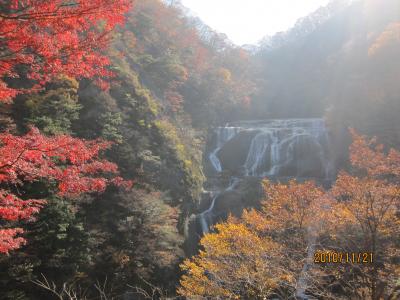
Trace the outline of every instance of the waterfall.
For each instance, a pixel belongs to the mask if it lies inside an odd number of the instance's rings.
[[[226,191],[230,191],[234,190],[234,189],[240,182],[240,178],[234,177],[232,177],[230,181],[229,186],[224,190]]]
[[[307,178],[330,182],[335,174],[334,164],[330,153],[329,134],[323,119],[277,119],[273,120],[235,122],[215,129],[214,134],[214,144],[208,155],[214,174],[222,172],[226,166],[230,166],[230,171],[236,176],[231,178],[226,188],[217,187],[218,191],[213,195],[209,208],[197,216],[200,227],[203,234],[208,232],[210,227],[221,214],[221,211],[216,211],[216,203],[220,200],[220,196],[229,192],[234,192],[235,188],[247,177],[265,178]],[[222,209],[220,204],[217,209]],[[233,170],[232,166],[237,166]]]
[[[209,159],[212,165],[217,172],[221,172],[222,170],[221,164],[217,156],[218,151],[219,151],[224,144],[235,136],[241,129],[240,127],[231,127],[227,126],[225,127],[218,127],[216,130],[216,147],[209,155]]]
[[[205,211],[199,215],[199,216],[202,232],[204,234],[209,232],[209,228],[211,224],[210,220],[212,220],[212,215],[215,202],[219,194],[218,192],[215,196],[213,196],[210,207]]]
[[[259,133],[255,136],[251,142],[250,148],[245,164],[244,163],[245,169],[245,173],[247,176],[252,175],[254,176],[258,174],[258,170],[263,166],[261,165],[265,162],[266,156],[266,152],[270,147],[275,146],[272,137],[274,132],[268,131],[264,131]]]
[[[237,186],[247,177],[264,178],[307,178],[330,182],[335,174],[334,164],[330,153],[329,134],[323,119],[287,119],[283,120],[248,121],[232,123],[225,126],[216,128],[214,134],[215,139],[213,148],[209,151],[208,158],[213,169],[214,174],[222,172],[227,165],[235,176],[231,178],[226,188],[217,187],[218,191],[213,195],[209,208],[201,213],[197,217],[202,233],[207,233],[217,218],[230,212],[230,208],[226,207],[226,201],[222,205],[215,205],[220,202],[221,196],[229,192],[234,193]]]
[[[277,120],[249,121],[235,122],[215,129],[213,142],[209,149],[207,156],[210,168],[208,172],[208,186],[213,190],[208,208],[193,218],[194,226],[190,227],[195,231],[193,235],[197,238],[209,232],[211,226],[222,220],[231,214],[239,217],[244,208],[258,206],[261,193],[257,196],[257,189],[261,189],[260,181],[265,177],[273,179],[285,180],[293,178],[300,179],[310,179],[329,184],[334,179],[335,173],[334,161],[332,157],[329,132],[323,119],[293,119]],[[308,228],[309,240],[307,260],[299,277],[295,295],[299,299],[307,299],[307,288],[309,284],[308,274],[312,264],[315,240],[315,227]],[[227,179],[219,174],[224,171],[231,175],[229,183],[225,183]],[[254,198],[254,202],[248,201],[249,196]]]
[[[210,207],[206,210],[197,216],[199,217],[199,218],[202,231],[203,234],[208,233],[213,220],[214,215],[213,210],[218,197],[221,193],[222,192],[217,192],[216,194],[212,196],[212,199]],[[223,192],[235,190],[234,189],[240,181],[240,179],[235,177],[232,177],[230,181],[229,186]]]
[[[288,119],[286,120],[276,120],[245,122],[240,122],[222,127],[216,128],[216,147],[209,153],[209,159],[215,171],[220,172],[224,169],[219,154],[225,147],[229,147],[229,141],[235,138],[240,139],[242,133],[248,134],[254,131],[254,135],[251,141],[246,154],[246,158],[242,165],[244,176],[273,177],[286,176],[299,177],[318,177],[327,179],[331,178],[334,172],[334,166],[329,154],[329,141],[328,132],[322,119]],[[321,165],[321,170],[315,170]]]

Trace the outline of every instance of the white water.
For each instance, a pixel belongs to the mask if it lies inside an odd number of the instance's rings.
[[[227,126],[225,127],[219,127],[216,129],[217,141],[217,145],[215,149],[209,154],[209,157],[210,161],[214,168],[217,172],[221,172],[222,170],[221,164],[217,155],[218,152],[224,144],[235,136],[241,129],[240,127],[231,127]]]
[[[202,232],[204,234],[209,232],[209,229],[212,224],[214,215],[213,212],[214,207],[218,197],[221,193],[222,192],[219,192],[212,196],[211,206],[205,211],[198,215],[199,216]],[[228,187],[225,190],[225,192],[234,190],[235,187],[240,183],[240,179],[235,177],[233,177],[230,182]]]
[[[244,165],[246,171],[245,172],[248,177],[250,175],[255,176],[258,174],[259,170],[265,162],[267,149],[268,151],[271,146],[276,148],[276,144],[273,137],[273,132],[269,131],[264,131],[259,133],[252,139],[248,154],[246,161]],[[273,155],[271,150],[271,159]],[[274,161],[276,158],[274,155]]]
[[[239,122],[232,125],[228,124],[224,127],[219,127],[215,130],[216,140],[214,147],[210,152],[208,157],[214,169],[218,173],[224,170],[223,169],[218,153],[228,142],[244,130],[248,134],[254,131],[254,135],[249,146],[246,159],[238,172],[245,176],[268,177],[297,177],[304,173],[304,168],[315,165],[322,165],[322,170],[317,170],[319,179],[332,179],[334,171],[334,166],[329,154],[329,141],[328,132],[322,119],[289,119],[285,120],[275,120],[244,122]],[[238,177],[232,177],[228,187],[212,196],[212,200],[209,208],[200,214],[198,216],[203,234],[209,232],[209,228],[213,223],[215,216],[214,208],[219,195],[224,192],[233,190],[242,179]],[[303,145],[311,145],[314,153],[307,153],[307,147],[302,155],[304,161],[298,161],[296,154]]]
[[[306,173],[315,166],[321,166],[321,170],[311,173],[315,178],[329,181],[333,179],[335,170],[333,161],[330,154],[329,135],[323,119],[289,119],[285,120],[276,120],[241,122],[217,128],[215,148],[209,152],[209,159],[214,169],[218,173],[223,171],[223,166],[218,155],[219,151],[232,139],[236,137],[240,132],[245,131],[247,135],[254,131],[254,135],[248,148],[247,156],[240,169],[236,170],[240,177],[232,177],[227,188],[213,195],[210,207],[198,216],[203,234],[207,233],[216,220],[217,214],[214,210],[219,197],[222,193],[234,190],[242,180],[243,176],[268,177],[277,178],[282,176],[287,177],[298,177]],[[309,272],[312,267],[316,239],[315,235],[316,229],[311,226],[308,230],[309,237],[306,261],[297,283],[296,294],[297,299],[309,299],[306,293],[309,282]]]
[[[211,224],[212,218],[212,212],[215,205],[215,202],[220,193],[217,193],[217,194],[213,196],[210,207],[205,211],[199,215],[200,222],[203,234],[205,234],[209,232],[210,222]]]
[[[234,189],[240,182],[240,178],[234,177],[231,178],[228,188],[224,191],[230,191],[234,190]]]
[[[238,133],[244,130],[251,131],[255,131],[255,135],[251,141],[246,160],[243,165],[244,173],[245,176],[256,176],[263,177],[270,176],[274,177],[279,176],[282,169],[295,165],[297,171],[290,175],[295,177],[302,172],[299,162],[295,162],[295,150],[303,144],[310,144],[319,150],[316,158],[323,168],[323,173],[320,177],[331,178],[334,170],[332,161],[327,150],[329,146],[328,132],[322,119],[290,119],[286,120],[274,120],[258,122],[240,122],[232,126],[220,127],[216,129],[216,148],[210,152],[209,157],[211,164],[217,172],[222,172],[222,167],[218,153],[228,141],[235,137]]]

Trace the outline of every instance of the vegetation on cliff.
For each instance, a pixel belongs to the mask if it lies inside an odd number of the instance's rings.
[[[231,43],[227,38],[188,13],[179,1],[143,0],[52,1],[48,0],[0,1],[0,299],[135,299],[182,295],[187,297],[240,298],[291,297],[295,294],[308,292],[326,299],[345,296],[375,300],[382,296],[395,298],[398,287],[398,254],[399,152],[390,148],[399,146],[399,40],[398,0],[363,0],[344,5],[337,1],[299,23],[291,31],[264,44],[253,53]],[[230,206],[232,198],[238,204],[236,216],[218,225],[201,240],[201,251],[190,259],[183,251],[185,226],[193,213],[198,211],[204,184],[203,163],[209,128],[241,119],[325,116],[333,137],[338,166],[346,168],[328,192],[310,182],[275,185],[265,180],[265,200],[259,206],[259,179],[249,177],[221,199],[221,206]],[[309,256],[309,227],[314,229],[313,237],[323,251],[373,252],[373,263],[362,265],[314,266],[306,279],[302,271]],[[232,172],[244,163],[246,154],[241,140],[231,140],[234,150],[241,153],[242,161],[228,162],[231,153],[227,146],[219,155]],[[369,136],[375,135],[386,146],[377,146],[376,141],[354,134],[349,158],[347,148],[351,140],[347,132],[348,125]],[[229,172],[216,179],[228,181]],[[240,216],[243,207],[253,207]]]

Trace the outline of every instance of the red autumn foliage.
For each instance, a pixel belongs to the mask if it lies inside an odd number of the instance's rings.
[[[11,250],[14,250],[20,248],[20,246],[24,244],[25,243],[25,239],[21,237],[16,237],[18,234],[23,233],[23,230],[19,228],[13,228],[11,229],[0,229],[0,253],[7,253]]]
[[[62,74],[76,78],[94,78],[100,86],[106,88],[107,84],[100,77],[113,75],[107,68],[110,60],[100,52],[107,46],[109,33],[116,26],[124,22],[124,13],[130,8],[132,0],[91,0],[85,1],[41,0],[19,1],[0,0],[0,101],[9,101],[19,93],[37,89],[56,76]],[[14,88],[7,85],[4,78],[19,78],[16,66],[24,66],[26,70],[26,77],[36,83],[29,89]]]
[[[132,0],[92,0],[76,2],[57,0],[0,0],[0,102],[10,101],[18,94],[39,89],[51,80],[61,74],[76,78],[92,78],[103,88],[107,88],[107,84],[100,78],[113,75],[107,68],[110,60],[101,53],[108,44],[109,34],[116,26],[124,22],[124,14],[131,6]],[[107,161],[98,159],[99,152],[109,147],[110,143],[98,141],[85,141],[64,135],[52,137],[42,136],[37,129],[32,129],[27,135],[20,137],[5,133],[0,133],[0,183],[3,187],[0,191],[0,218],[9,221],[28,220],[44,206],[45,200],[22,199],[3,188],[21,185],[25,182],[44,180],[57,183],[59,195],[72,197],[83,193],[103,191],[109,183],[127,187],[132,184],[119,177],[109,179],[104,177],[105,173],[117,175],[117,166]],[[11,250],[19,248],[26,241],[21,237],[16,237],[24,231],[19,228],[0,229],[0,253],[7,253]],[[34,83],[26,89],[8,86],[7,79],[19,78],[18,67],[23,67],[23,74]]]
[[[43,135],[33,127],[27,135],[19,137],[6,133],[0,133],[0,150],[2,154],[0,158],[0,184],[16,186],[21,185],[25,182],[32,182],[42,180],[57,183],[59,196],[74,197],[82,193],[97,192],[102,192],[109,183],[129,188],[131,183],[123,180],[119,177],[108,178],[104,176],[110,174],[114,176],[118,173],[117,167],[114,163],[104,160],[98,160],[99,152],[108,148],[111,143],[100,141],[87,141],[64,135],[49,137]],[[45,201],[32,199],[24,200],[3,189],[0,192],[0,218],[9,221],[13,221],[30,219],[44,205]],[[6,253],[10,250],[15,249],[25,242],[23,238],[15,236],[23,231],[18,228],[0,230],[0,253]]]

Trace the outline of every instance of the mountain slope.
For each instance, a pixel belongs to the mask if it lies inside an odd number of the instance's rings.
[[[395,29],[396,22],[400,22],[400,5],[398,1],[392,0],[383,1],[369,0],[351,2],[335,2],[301,21],[291,30],[272,39],[277,41],[268,44],[261,48],[255,58],[261,66],[259,70],[259,79],[262,83],[258,97],[254,101],[254,112],[261,112],[262,116],[285,117],[303,117],[320,116],[324,114],[328,108],[337,108],[345,102],[352,102],[356,105],[354,98],[372,97],[370,89],[375,88],[376,92],[384,90],[386,95],[382,95],[381,99],[386,99],[398,91],[392,84],[391,80],[399,69],[395,53],[398,46],[398,38],[386,45],[382,45],[373,53],[369,50],[374,46],[381,35],[390,28]],[[390,52],[387,47],[396,47]]]

